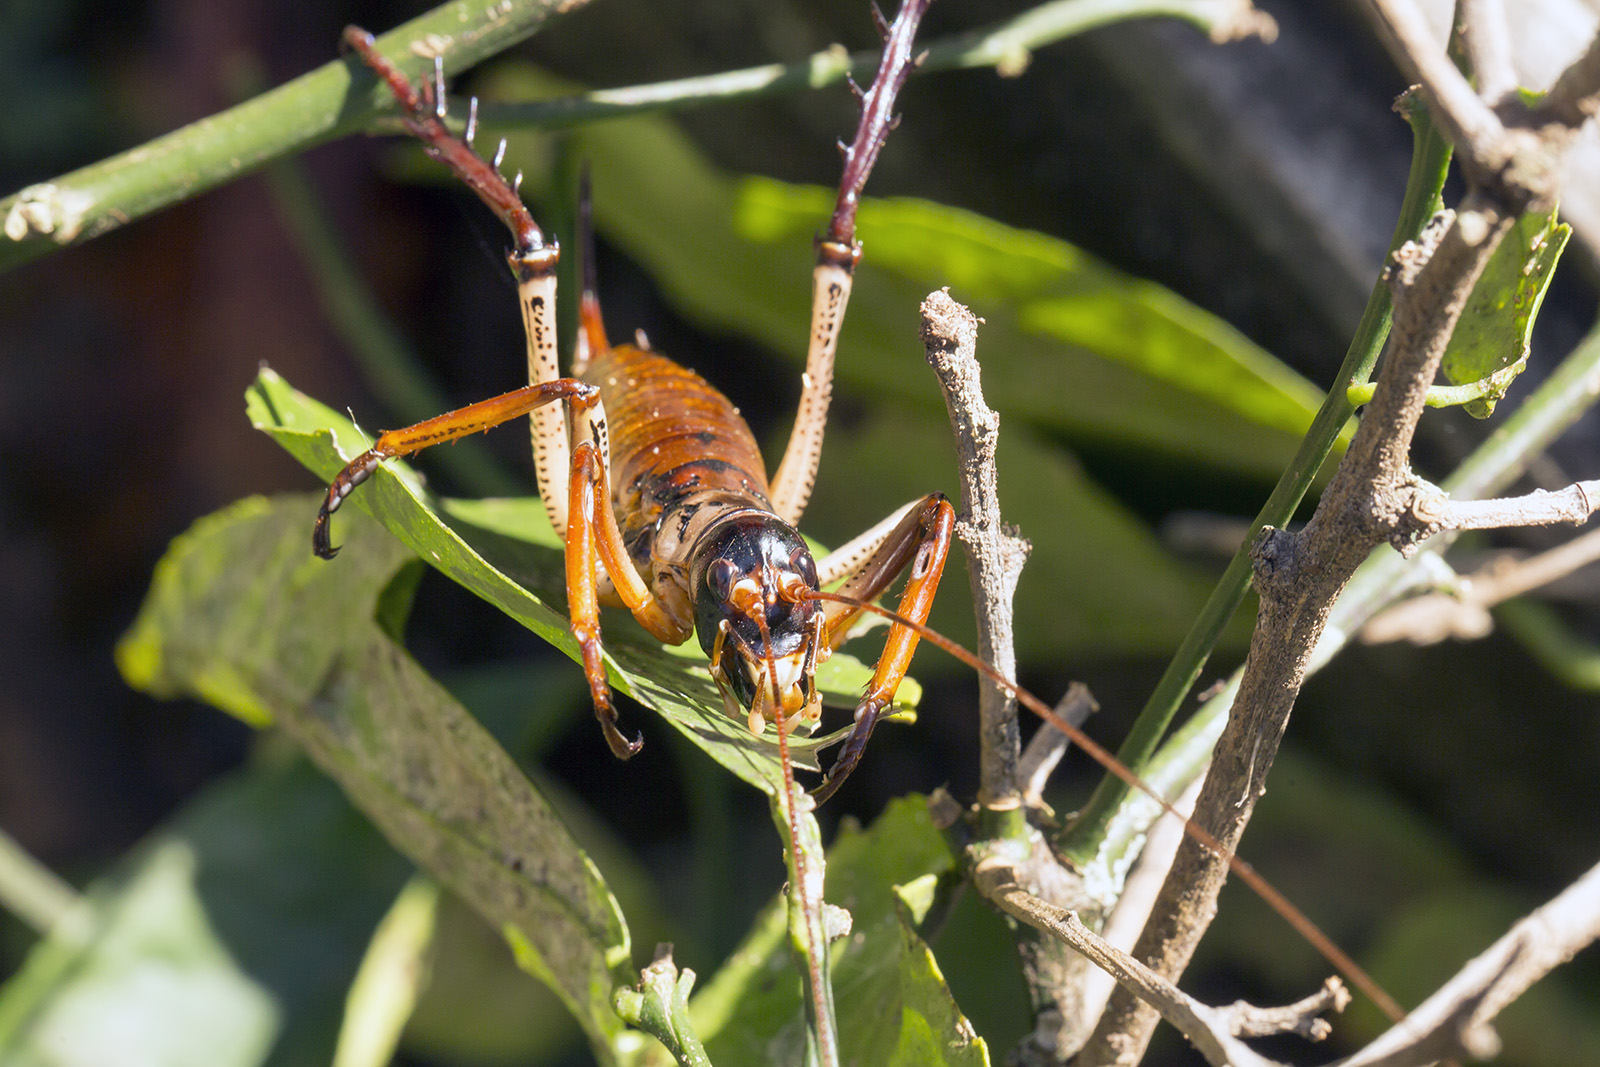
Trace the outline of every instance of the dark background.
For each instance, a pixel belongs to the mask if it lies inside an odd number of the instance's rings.
[[[244,421],[241,394],[264,361],[310,393],[370,414],[382,411],[329,326],[260,177],[252,177],[0,278],[0,825],[69,880],[86,882],[207,781],[241,761],[252,743],[246,728],[199,704],[156,704],[123,685],[110,658],[168,541],[197,518],[245,494],[316,488],[306,473]],[[1214,50],[1184,25],[1118,29],[1047,49],[1019,79],[972,71],[915,81],[871,191],[929,197],[1078,242],[1118,268],[1171,285],[1319,383],[1330,379],[1381,255],[1404,182],[1409,136],[1387,107],[1403,85],[1350,3],[1263,3],[1281,19],[1282,39]],[[1513,643],[1498,636],[1472,646],[1352,651],[1309,687],[1288,739],[1294,753],[1409,807],[1457,848],[1483,878],[1531,904],[1593,863],[1600,797],[1591,768],[1600,748],[1594,698],[1557,686]],[[382,31],[424,9],[418,4],[332,3],[310,13],[254,0],[169,0],[119,4],[40,0],[8,5],[0,69],[0,191],[47,179],[227,107],[248,83],[277,84],[328,60],[347,21]],[[502,238],[451,193],[385,183],[376,141],[354,139],[316,149],[306,161],[345,243],[454,403],[514,386],[521,347],[509,293],[495,278]],[[836,41],[867,48],[873,35],[860,3],[702,5],[599,0],[516,51],[578,82],[617,86],[803,57]],[[706,336],[662,304],[642,272],[602,247],[602,278],[614,333],[642,326],[660,349],[685,354],[742,407],[770,447],[785,432],[797,389],[787,366],[735,339]],[[829,185],[838,175],[831,142],[853,125],[852,103],[843,91],[694,110],[682,123],[728,169]],[[931,688],[920,725],[876,746],[835,809],[870,816],[890,796],[947,783],[962,797],[975,788],[968,680]],[[670,759],[615,764],[582,713],[548,762],[656,863],[670,867],[683,808]],[[425,581],[409,637],[422,662],[445,673],[542,654],[532,637],[438,580]],[[1092,446],[1079,450],[1087,469],[1153,524],[1186,507],[1251,514],[1268,487],[1191,478]],[[1025,679],[1050,694],[1072,676],[1090,681],[1106,708],[1095,731],[1117,739],[1162,666],[1160,662],[1024,664]],[[1593,275],[1582,251],[1569,255],[1537,336],[1535,377],[1575,344],[1594,316]],[[1025,5],[939,0],[927,20],[927,38],[988,22]],[[1482,428],[1433,414],[1418,457],[1438,474]],[[1316,842],[1261,833],[1257,863],[1292,889]],[[1596,470],[1595,430],[1585,426],[1564,442],[1556,459],[1579,477]],[[1227,994],[1254,994],[1259,976],[1219,960],[1209,979]],[[14,966],[30,940],[18,924],[0,918],[0,974]],[[529,472],[524,435],[508,431],[491,444],[512,470]],[[1265,203],[1249,183],[1284,189],[1284,205],[1245,218],[1240,201]],[[1076,767],[1061,780],[1078,797],[1094,775]],[[839,418],[871,401],[844,395]]]

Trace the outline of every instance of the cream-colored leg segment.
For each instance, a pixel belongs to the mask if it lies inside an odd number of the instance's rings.
[[[810,497],[818,464],[831,396],[833,371],[838,338],[852,286],[854,268],[860,257],[860,247],[832,241],[821,241],[818,246],[818,260],[813,276],[812,321],[800,404],[785,454],[771,483],[770,499],[777,514],[792,525],[797,525]]]
[[[559,378],[557,355],[555,305],[557,251],[554,247],[523,255],[512,253],[511,264],[517,280],[527,343],[529,383],[541,383]],[[570,454],[565,412],[559,404],[536,409],[530,416],[533,449],[539,492],[552,525],[559,536],[565,533],[568,519]]]
[[[857,573],[885,542],[909,512],[924,501],[920,497],[902,506],[866,531],[839,547],[817,562],[818,584],[824,587],[841,578]]]

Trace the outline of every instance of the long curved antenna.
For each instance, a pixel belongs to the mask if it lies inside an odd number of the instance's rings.
[[[917,631],[920,636],[1011,692],[1017,701],[1067,736],[1093,759],[1131,787],[1150,797],[1169,815],[1182,821],[1185,833],[1226,862],[1230,869],[1309,943],[1336,970],[1371,999],[1394,1022],[1406,1016],[1403,1008],[1362,968],[1247,862],[1230,852],[1214,836],[1179,811],[1157,791],[1076,726],[1066,721],[1040,698],[1004,676],[971,651],[934,630],[879,605],[824,591],[808,591],[805,598],[846,604],[866,610]]]

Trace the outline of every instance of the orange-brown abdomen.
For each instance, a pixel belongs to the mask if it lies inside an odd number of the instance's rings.
[[[619,523],[626,536],[654,523],[662,510],[693,492],[716,489],[747,495],[767,508],[768,485],[763,460],[752,434],[732,403],[698,374],[652,352],[624,344],[595,355],[582,377],[600,388],[609,426],[611,455],[610,472]]]

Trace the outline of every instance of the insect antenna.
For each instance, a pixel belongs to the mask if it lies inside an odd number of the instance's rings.
[[[1156,790],[1076,726],[1065,720],[1040,698],[1008,678],[967,648],[925,625],[876,604],[836,593],[812,590],[803,594],[809,599],[835,602],[868,611],[916,631],[920,637],[971,667],[1011,693],[1018,702],[1064,734],[1092,758],[1125,783],[1153,799],[1169,815],[1182,821],[1185,833],[1226,862],[1238,877],[1313,947],[1331,966],[1370,998],[1392,1021],[1399,1022],[1405,1015],[1404,1009],[1362,968],[1247,862],[1225,848],[1214,836],[1178,810]]]

